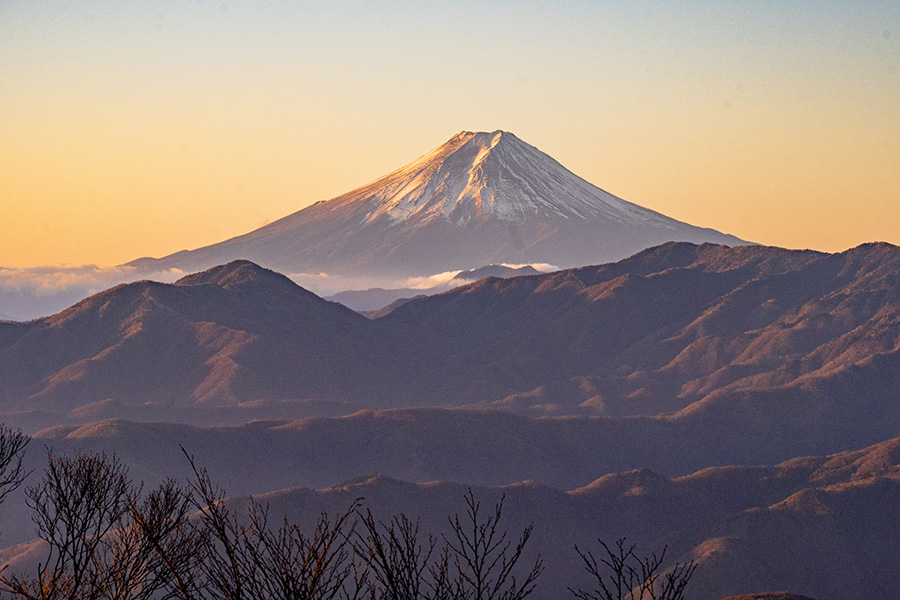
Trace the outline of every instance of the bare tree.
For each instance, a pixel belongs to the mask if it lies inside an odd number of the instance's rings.
[[[446,553],[434,562],[436,539],[430,535],[426,539],[420,538],[419,521],[414,521],[405,515],[394,516],[389,522],[376,521],[371,512],[367,510],[365,514],[359,513],[361,528],[356,537],[356,551],[369,567],[371,578],[367,583],[371,596],[378,598],[388,598],[392,600],[435,600],[449,597]]]
[[[253,502],[248,512],[250,539],[259,542],[247,545],[251,562],[258,575],[254,579],[253,597],[276,598],[287,600],[330,600],[353,595],[357,588],[354,569],[351,564],[353,557],[347,541],[349,523],[355,504],[350,509],[333,520],[325,514],[320,515],[313,531],[306,535],[298,525],[284,518],[279,528],[268,527],[268,508]]]
[[[180,527],[187,515],[183,494],[173,483],[165,484],[142,500],[140,490],[131,483],[127,470],[116,458],[100,454],[77,453],[73,456],[58,455],[48,449],[48,463],[40,483],[26,490],[28,504],[32,509],[38,537],[47,543],[47,555],[38,565],[35,574],[0,575],[0,587],[14,596],[30,600],[70,599],[89,600],[142,600],[167,596],[168,574],[161,561],[160,549],[170,546],[168,536]]]
[[[41,483],[27,489],[26,493],[38,534],[49,546],[48,556],[39,565],[35,577],[17,576],[3,580],[3,585],[16,595],[26,598],[99,598],[99,573],[96,567],[105,536],[117,526],[128,509],[129,482],[124,469],[119,463],[102,455],[79,454],[72,458],[56,454],[48,450],[48,463]]]
[[[471,488],[465,496],[466,512],[449,518],[450,534],[441,536],[441,545],[435,537],[419,535],[419,521],[413,521],[405,515],[395,516],[388,523],[375,521],[370,511],[361,516],[362,526],[356,551],[367,559],[373,576],[373,593],[375,597],[402,600],[521,600],[531,594],[543,568],[540,556],[519,580],[516,575],[516,569],[534,526],[527,526],[515,544],[500,527],[503,508],[503,499],[485,515]]]
[[[285,518],[278,527],[269,526],[268,507],[251,500],[245,515],[230,509],[224,501],[224,491],[213,485],[207,471],[196,466],[192,458],[187,456],[195,475],[192,485],[194,505],[200,512],[192,526],[197,563],[189,566],[187,574],[177,576],[184,584],[180,586],[179,596],[185,600],[202,599],[219,599],[238,600],[264,598],[282,600],[333,600],[337,598],[352,600],[364,594],[363,579],[349,542],[353,527],[351,520],[357,506],[356,502],[344,513],[333,519],[322,513],[310,533]]]
[[[9,427],[4,424],[0,424],[0,504],[4,501],[7,495],[19,487],[28,474],[23,469],[22,460],[26,446],[30,442],[30,438],[21,431]]]
[[[369,510],[362,514],[358,501],[335,519],[323,513],[310,529],[283,518],[271,525],[268,507],[250,499],[245,512],[234,510],[226,503],[224,491],[214,485],[205,469],[198,468],[188,456],[195,478],[187,487],[170,480],[145,495],[130,479],[127,468],[116,457],[82,452],[68,456],[47,450],[48,462],[40,482],[25,491],[39,538],[46,542],[47,554],[32,573],[9,574],[0,571],[0,590],[24,600],[319,600],[521,600],[532,594],[544,567],[539,555],[531,566],[521,564],[534,524],[512,539],[501,525],[505,496],[490,510],[484,510],[471,488],[464,497],[465,511],[449,518],[449,531],[439,537],[421,535],[418,521],[401,514],[386,522],[377,521]],[[641,557],[620,538],[612,548],[599,539],[603,552],[598,555],[575,548],[596,585],[591,590],[569,589],[578,600],[681,600],[697,565],[692,562],[662,569],[666,552]],[[0,425],[0,500],[24,479],[21,456],[29,438]]]
[[[598,560],[591,552],[584,552],[576,547],[576,551],[583,561],[596,586],[593,590],[569,589],[579,600],[683,600],[686,587],[696,568],[696,564],[692,561],[688,563],[677,563],[668,570],[662,570],[666,549],[658,556],[653,552],[648,556],[638,556],[635,552],[635,545],[627,546],[623,538],[616,541],[614,549],[610,547],[602,540],[597,539],[604,551]]]
[[[191,490],[172,480],[167,480],[153,491],[140,503],[131,505],[131,527],[140,537],[139,547],[155,580],[155,587],[162,600],[181,597],[197,565],[195,533],[188,522],[192,506]]]
[[[456,597],[467,600],[521,600],[533,592],[536,582],[543,570],[542,558],[538,556],[530,569],[526,571],[521,579],[516,579],[515,570],[533,530],[533,523],[527,526],[515,544],[500,526],[505,496],[494,506],[493,512],[483,513],[480,503],[475,499],[473,492],[470,488],[465,496],[466,512],[464,518],[458,514],[450,520],[452,535],[445,539],[452,554],[452,560],[458,573],[457,579],[462,585]]]

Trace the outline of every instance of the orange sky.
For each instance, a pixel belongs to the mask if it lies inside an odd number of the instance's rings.
[[[900,4],[832,2],[698,7],[694,2],[634,3],[625,9],[610,1],[393,3],[154,3],[138,6],[93,2],[70,3],[4,2],[0,11],[0,267],[24,267],[61,263],[111,265],[217,242],[363,184],[414,159],[461,130],[508,130],[554,157],[577,174],[612,193],[675,218],[766,244],[836,251],[870,240],[900,241]]]

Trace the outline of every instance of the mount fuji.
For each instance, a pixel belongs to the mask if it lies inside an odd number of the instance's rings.
[[[465,130],[415,161],[379,179],[334,199],[321,201],[252,232],[210,246],[179,252],[160,259],[142,258],[128,264],[143,271],[177,268],[193,272],[241,258],[287,273],[325,273],[342,276],[411,277],[503,263],[548,263],[562,268],[616,261],[651,246],[670,241],[742,245],[748,242],[714,230],[692,226],[621,199],[576,176],[551,157],[506,131],[472,133]]]

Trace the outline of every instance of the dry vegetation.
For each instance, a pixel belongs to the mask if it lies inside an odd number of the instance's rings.
[[[465,511],[449,518],[451,534],[435,537],[420,531],[418,521],[402,514],[387,521],[378,520],[356,502],[338,516],[321,515],[313,526],[270,518],[268,506],[252,500],[244,513],[228,508],[223,491],[214,485],[205,469],[194,466],[194,480],[183,485],[170,480],[147,492],[131,480],[127,467],[114,457],[94,453],[58,454],[48,450],[46,466],[39,481],[25,490],[44,550],[36,566],[19,570],[6,567],[0,573],[0,589],[5,596],[25,600],[143,600],[267,599],[522,600],[533,593],[544,567],[539,555],[531,563],[523,559],[533,526],[526,527],[518,537],[510,537],[502,525],[503,499],[492,508],[484,507],[471,490],[464,497]],[[605,553],[598,562],[591,553],[578,551],[603,594],[594,590],[571,590],[575,597],[585,600],[611,600],[615,598],[679,600],[694,570],[692,563],[663,571],[663,556],[640,557],[619,541],[614,551],[600,541]],[[4,427],[0,433],[0,494],[19,487],[26,477],[20,462],[29,439],[21,433]]]

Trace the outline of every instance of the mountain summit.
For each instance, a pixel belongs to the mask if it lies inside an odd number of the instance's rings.
[[[386,219],[395,224],[403,222],[422,224],[436,220],[443,220],[458,226],[465,226],[474,221],[495,220],[519,225],[531,219],[550,219],[610,220],[624,223],[637,221],[667,225],[670,219],[622,200],[577,177],[552,158],[520,140],[513,134],[501,131],[475,133],[464,130],[430,153],[402,168],[341,198],[360,207],[365,213],[364,222],[369,223]]]
[[[506,131],[475,132],[463,131],[415,161],[383,177],[337,198],[317,203],[245,235],[192,251],[183,251],[161,259],[140,259],[129,264],[140,268],[197,270],[241,258],[289,273],[324,273],[348,276],[378,276],[409,277],[503,263],[546,263],[567,267],[613,261],[666,241],[711,242],[733,246],[746,243],[736,237],[686,224],[621,199],[576,176],[551,157]]]

